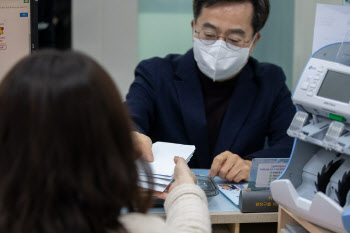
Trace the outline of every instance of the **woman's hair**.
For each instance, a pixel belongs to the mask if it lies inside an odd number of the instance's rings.
[[[122,209],[126,208],[130,211],[146,212],[149,205],[151,196],[140,191],[137,185],[138,177],[135,162],[138,154],[133,146],[130,122],[116,86],[104,69],[87,56],[74,52],[45,51],[23,59],[8,73],[0,85],[0,233],[88,233],[97,232],[102,233],[111,230],[118,232],[126,232],[118,219]],[[144,169],[149,170],[143,163]]]

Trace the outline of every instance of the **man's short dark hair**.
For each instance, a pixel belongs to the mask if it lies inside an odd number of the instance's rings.
[[[258,32],[262,29],[266,22],[269,14],[270,9],[270,5],[269,0],[194,0],[193,2],[193,6],[194,18],[196,22],[201,13],[203,8],[209,7],[221,2],[225,2],[242,3],[249,2],[253,5],[254,9],[254,13],[252,21],[252,26],[254,30],[254,34]]]

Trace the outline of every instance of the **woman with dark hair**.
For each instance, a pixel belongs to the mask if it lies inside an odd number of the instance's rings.
[[[205,194],[195,183],[195,178],[183,159],[176,158],[175,180],[165,201],[165,207],[168,217],[166,221],[145,214],[151,203],[151,193],[142,192],[137,186],[138,178],[135,162],[139,155],[130,136],[131,124],[119,94],[111,78],[96,62],[84,55],[74,52],[46,51],[23,59],[8,73],[0,85],[0,233],[53,233],[154,232],[211,232],[210,223]],[[149,172],[147,165],[142,163],[145,170]]]

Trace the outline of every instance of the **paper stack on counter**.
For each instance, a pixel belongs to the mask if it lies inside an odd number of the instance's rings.
[[[154,162],[149,162],[152,172],[153,190],[163,192],[172,181],[173,180],[175,164],[174,161],[174,157],[176,156],[184,158],[187,163],[189,162],[195,150],[195,146],[191,145],[186,145],[171,143],[161,142],[157,142],[152,145],[152,150],[154,158]],[[139,181],[139,186],[148,189],[150,188],[150,183],[148,183],[146,174],[138,165]]]

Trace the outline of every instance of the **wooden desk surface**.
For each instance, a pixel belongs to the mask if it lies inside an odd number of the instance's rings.
[[[211,223],[214,224],[223,224],[244,223],[260,223],[277,222],[278,220],[278,214],[277,212],[271,213],[242,213],[239,211],[229,211],[225,212],[210,212]],[[165,213],[163,212],[151,212],[150,214],[163,217],[165,218]]]

